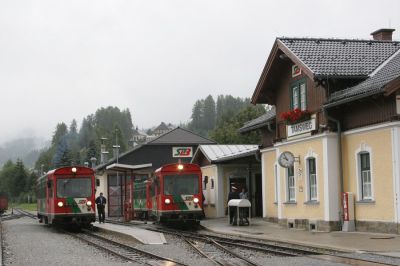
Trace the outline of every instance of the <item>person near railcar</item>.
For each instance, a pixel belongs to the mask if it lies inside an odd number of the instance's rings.
[[[105,206],[107,202],[106,198],[104,197],[102,192],[101,192],[99,197],[97,197],[95,201],[97,206],[98,213],[99,219],[99,223],[103,222],[104,224],[105,220]]]

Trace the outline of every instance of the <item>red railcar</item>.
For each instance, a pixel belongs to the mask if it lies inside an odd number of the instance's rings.
[[[146,206],[148,209],[150,216],[154,217],[159,222],[179,221],[190,222],[199,222],[203,216],[201,170],[199,166],[195,164],[175,163],[177,164],[169,164],[161,167],[155,171],[154,177],[147,181],[146,197],[147,202]]]
[[[3,214],[8,208],[8,199],[7,194],[3,193],[0,193],[0,214]]]
[[[94,171],[89,167],[64,167],[53,170],[41,177],[37,181],[37,199],[38,217],[40,222],[44,221],[47,224],[76,224],[82,226],[89,226],[90,223],[95,221],[95,178]]]

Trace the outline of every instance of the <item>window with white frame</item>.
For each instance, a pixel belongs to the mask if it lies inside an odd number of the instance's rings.
[[[290,94],[291,92],[291,106],[292,110],[296,109],[298,108],[302,110],[306,110],[307,108],[307,102],[306,83],[306,79],[302,79],[293,83],[292,82]]]
[[[370,153],[366,152],[365,152],[359,154],[360,166],[360,179],[361,199],[364,200],[372,200],[372,181],[371,177],[370,160]]]
[[[307,158],[308,177],[308,197],[310,201],[316,201],[317,199],[317,185],[316,166],[316,162],[315,158],[309,158],[308,160]]]
[[[295,200],[295,183],[294,170],[294,166],[287,168],[287,201],[290,202],[294,202]]]
[[[274,170],[275,178],[275,202],[278,202],[278,168],[276,164],[274,168],[275,172]]]

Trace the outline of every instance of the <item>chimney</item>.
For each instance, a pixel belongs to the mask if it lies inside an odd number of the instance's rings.
[[[385,41],[392,41],[392,33],[396,30],[394,29],[380,29],[371,33],[371,36],[372,34],[374,40]]]
[[[104,151],[102,152],[101,153],[101,159],[100,161],[102,161],[99,163],[103,164],[108,162],[108,156],[109,152],[108,151]]]
[[[92,168],[95,169],[96,165],[96,163],[97,159],[95,157],[91,157],[93,158],[90,158]]]

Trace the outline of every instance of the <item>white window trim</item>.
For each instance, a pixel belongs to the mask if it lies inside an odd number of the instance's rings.
[[[286,168],[286,176],[285,180],[286,194],[286,202],[291,202],[289,203],[297,202],[297,200],[296,195],[297,197],[296,188],[296,169],[293,165],[293,173],[294,179],[293,177],[294,183],[294,195],[293,200],[290,200],[289,195],[289,177],[288,173],[289,168]]]
[[[300,102],[300,109],[302,110],[306,110],[307,108],[307,101],[306,97],[307,93],[306,91],[307,87],[306,82],[302,83],[299,84]],[[304,86],[303,88],[302,86],[303,84]],[[304,88],[304,92],[302,89]]]
[[[274,202],[277,203],[278,203],[279,196],[278,192],[279,194],[279,179],[278,174],[279,168],[277,167],[279,167],[277,163],[275,163],[274,166],[274,183],[275,181],[274,188]]]
[[[319,201],[319,184],[318,177],[319,179],[318,164],[319,160],[318,159],[318,154],[314,152],[314,151],[310,149],[307,154],[304,158],[304,164],[306,169],[305,170],[306,176],[305,180],[306,184],[306,197],[307,201]],[[309,194],[310,189],[309,186],[310,186],[309,182],[309,178],[308,159],[313,158],[315,159],[316,179],[317,194],[315,199],[312,200]]]
[[[362,186],[361,177],[362,179],[361,172],[361,165],[360,154],[365,153],[369,153],[370,161],[370,165],[371,185],[371,198],[366,200],[370,201],[374,201],[375,199],[374,186],[374,180],[373,159],[373,155],[372,148],[369,146],[364,142],[362,142],[359,148],[355,150],[356,171],[357,179],[356,177],[357,187],[357,198],[358,202],[363,200],[362,195],[362,189],[361,184]]]

